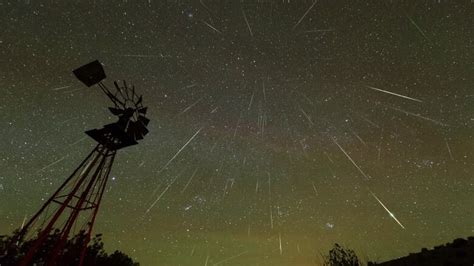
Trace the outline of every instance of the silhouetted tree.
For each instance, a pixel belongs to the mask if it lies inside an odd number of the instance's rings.
[[[362,264],[359,260],[354,251],[350,249],[345,248],[336,243],[333,248],[329,251],[329,255],[324,257],[324,265],[327,266],[361,266]]]
[[[101,234],[97,234],[88,245],[86,255],[84,259],[84,265],[91,266],[137,266],[140,264],[135,262],[124,253],[117,251],[109,255],[105,252],[103,243],[101,238]],[[16,231],[11,235],[0,236],[0,266],[10,266],[17,265],[25,255],[29,249],[34,243],[38,236],[32,239],[15,243],[14,244]],[[62,265],[78,265],[82,249],[82,244],[86,238],[86,232],[82,231],[66,242],[60,254]],[[50,255],[49,253],[53,248],[56,241],[60,236],[60,231],[56,230],[49,234],[45,242],[34,257],[32,262],[37,264],[42,265],[48,261]]]

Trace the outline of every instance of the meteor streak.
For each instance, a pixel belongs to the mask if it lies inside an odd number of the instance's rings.
[[[407,16],[407,17],[410,21],[417,29],[420,33],[428,42],[432,43],[431,41],[425,33],[415,22],[411,17]]]
[[[177,179],[179,176],[179,175],[175,177],[168,185],[164,190],[150,206],[146,211],[145,215],[146,214],[150,212],[150,211],[162,197],[174,183]]]
[[[389,107],[390,109],[404,113],[404,114],[420,118],[424,120],[429,121],[442,126],[449,126],[449,125],[435,120],[427,117],[422,116],[422,115],[410,112],[397,108],[393,107]]]
[[[250,25],[247,18],[244,10],[242,8],[242,13],[245,21],[247,25],[250,35],[253,37],[253,33]]]
[[[270,206],[270,219],[271,229],[273,229],[274,225],[273,219],[273,215],[272,206]]]
[[[299,20],[293,27],[293,30],[298,26],[305,17],[310,11],[313,8],[317,1],[315,0],[313,3],[307,10]]]
[[[72,86],[71,85],[67,86],[59,87],[52,89],[53,91],[57,91],[69,88],[70,87]]]
[[[356,132],[351,129],[351,131],[356,138],[363,144],[366,146],[367,146],[367,144]]]
[[[250,110],[250,109],[252,105],[254,96],[254,92],[253,92],[249,102],[248,110]]]
[[[301,108],[300,109],[301,111],[305,117],[309,122],[312,127],[314,125],[313,121],[312,121],[310,116]]]
[[[365,121],[371,125],[377,128],[380,128],[380,126],[375,123],[364,116],[360,114],[358,115]]]
[[[403,95],[388,91],[380,89],[370,86],[366,86],[367,88],[378,91],[388,94],[396,96],[410,100],[418,102],[422,102],[421,100],[414,98]]]
[[[181,192],[181,193],[185,193],[184,192],[191,182],[196,173],[198,169],[197,167],[195,170],[188,181],[185,186]]]
[[[316,188],[314,182],[312,182],[312,186],[314,191],[317,196],[318,194],[318,193]]]
[[[192,83],[194,84],[187,85],[180,89],[187,89],[192,88],[198,85],[198,83]]]
[[[215,266],[223,263],[236,258],[246,253],[248,253],[248,251],[244,251],[238,254],[225,259],[218,262],[214,264],[213,265]]]
[[[20,229],[20,230],[23,229],[24,225],[25,225],[26,219],[27,218],[26,214],[25,214],[23,219],[22,222]]]
[[[451,151],[448,141],[445,139],[445,141],[447,148],[448,151],[451,159],[454,160],[454,158]]]
[[[368,175],[361,169],[349,155],[338,143],[335,139],[332,139],[333,141],[345,155],[351,162],[359,171],[367,180],[369,179]]]
[[[210,24],[203,20],[202,22],[210,28],[220,34],[221,34],[223,33]]]
[[[127,57],[144,58],[162,58],[166,57],[162,54],[157,55],[147,54],[125,54],[123,55],[118,55],[118,56],[123,57]],[[169,57],[168,55],[167,57]]]
[[[201,98],[199,99],[187,107],[181,112],[178,114],[180,115],[188,111],[189,110],[201,101],[203,98]]]
[[[281,256],[282,254],[282,246],[281,233],[279,233],[279,250]]]
[[[185,143],[171,159],[158,171],[157,175],[159,175],[163,170],[167,168],[170,163],[184,150],[189,144],[199,133],[203,128],[202,126],[189,140]]]
[[[263,96],[265,104],[266,104],[267,101],[266,96],[265,84],[263,80],[262,84],[262,88]]]
[[[328,32],[336,30],[331,28],[330,28],[328,29],[318,29],[305,31],[305,33],[309,33],[322,32]]]
[[[61,158],[45,166],[36,172],[38,173],[58,163],[65,159],[67,156],[68,155],[64,156]]]
[[[72,146],[86,139],[88,137],[86,136],[70,144],[70,146]]]
[[[393,219],[404,229],[406,229],[403,225],[395,216],[382,202],[371,190],[370,192],[371,194],[385,210],[390,216]]]

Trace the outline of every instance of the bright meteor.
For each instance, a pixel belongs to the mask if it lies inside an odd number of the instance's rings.
[[[386,211],[390,216],[393,219],[404,229],[406,229],[403,225],[395,216],[382,202],[373,192],[370,192],[371,194],[378,202]]]

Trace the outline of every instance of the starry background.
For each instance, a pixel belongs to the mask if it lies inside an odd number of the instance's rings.
[[[102,61],[108,77],[106,84],[123,79],[135,85],[149,108],[150,133],[139,145],[119,150],[94,231],[102,234],[107,250],[119,249],[146,265],[315,265],[336,241],[354,249],[363,260],[387,260],[462,237],[473,235],[474,159],[474,64],[474,5],[468,1],[159,1],[23,1],[0,1],[0,123],[2,135],[0,142],[0,233],[5,234],[19,227],[64,180],[96,144],[82,132],[116,120],[106,109],[111,103],[96,87],[87,88],[72,75],[72,70],[95,59]],[[398,224],[376,199],[375,194],[405,228]],[[386,91],[412,98],[396,96]]]

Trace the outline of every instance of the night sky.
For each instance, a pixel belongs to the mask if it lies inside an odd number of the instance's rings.
[[[104,83],[111,86],[113,80],[125,80],[136,87],[149,109],[150,132],[140,144],[119,151],[95,227],[95,233],[102,233],[107,250],[120,249],[144,265],[315,265],[335,242],[354,249],[363,260],[387,260],[462,237],[474,235],[474,4],[468,1],[182,1],[2,0],[0,6],[0,234],[8,234],[29,218],[97,144],[83,132],[117,120],[106,108],[112,104],[97,87],[87,88],[73,76],[72,70],[96,59],[102,62],[108,77]]]

